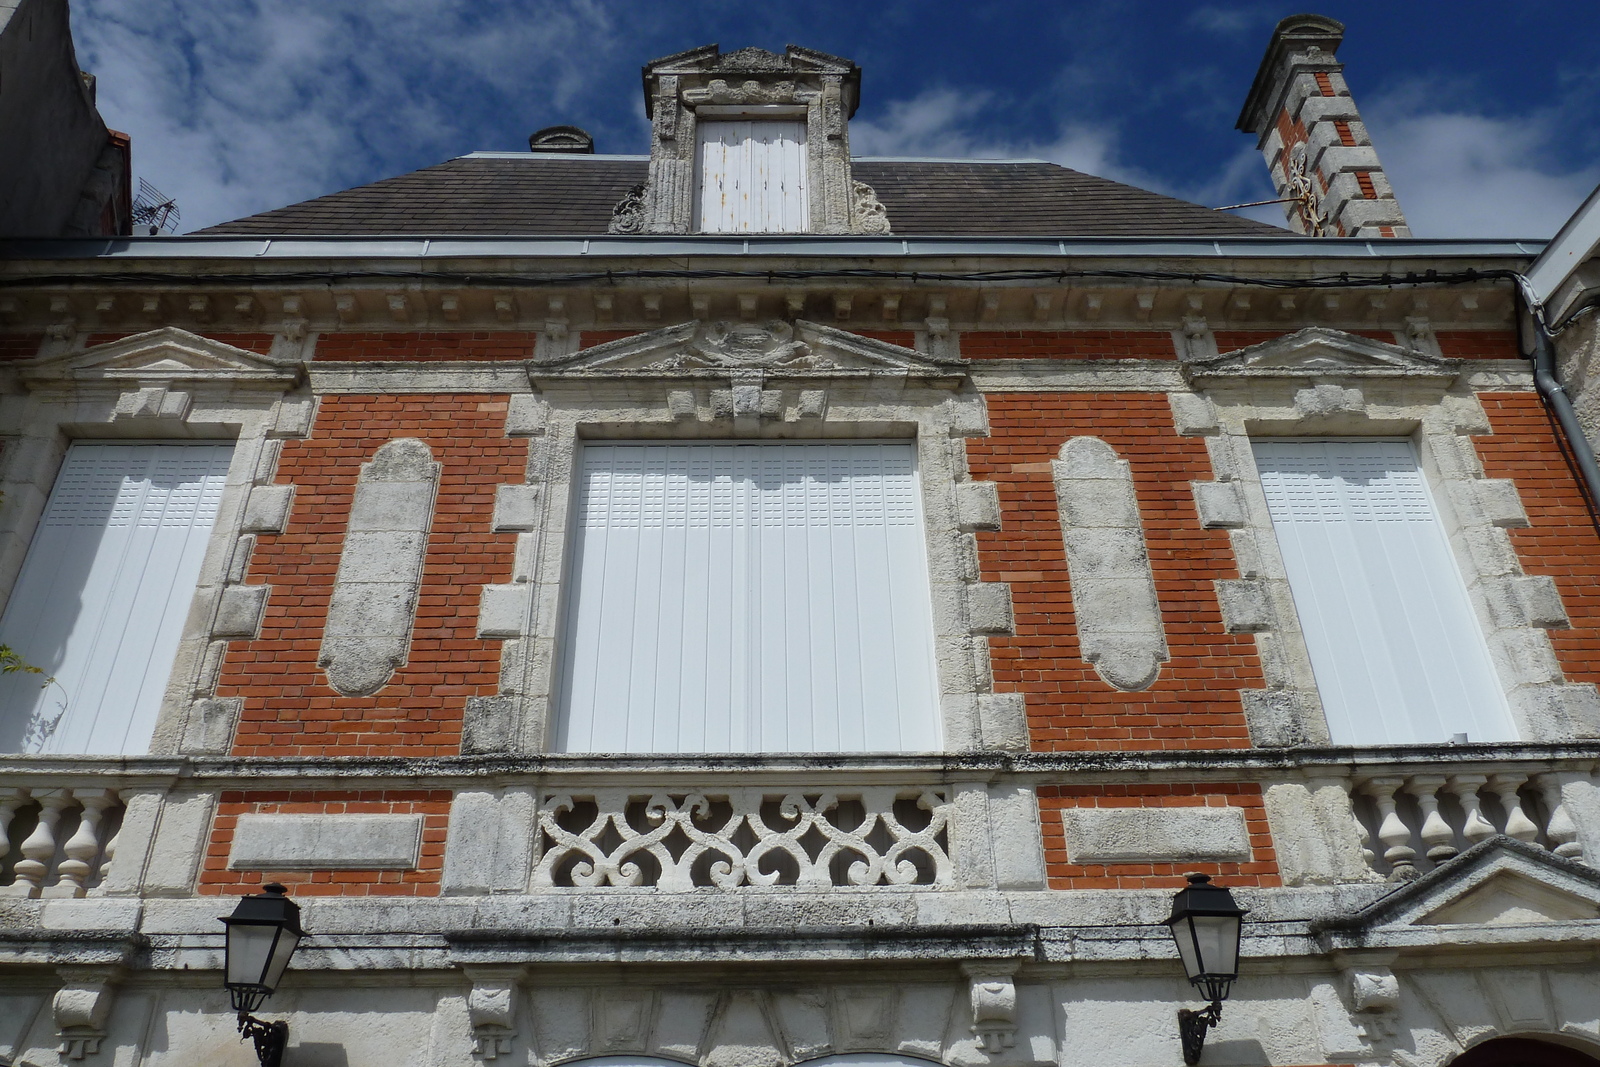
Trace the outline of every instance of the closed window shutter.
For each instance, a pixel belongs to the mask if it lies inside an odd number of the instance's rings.
[[[804,121],[706,121],[698,125],[700,186],[700,199],[695,229],[704,232],[805,232],[809,227],[809,208],[806,178],[806,146]]]
[[[37,675],[16,674],[0,677],[0,750],[50,753],[139,754],[147,751],[194,591],[232,453],[231,445],[75,444],[68,453],[0,623],[0,640],[58,681],[41,690]]]
[[[1479,624],[1409,441],[1288,441],[1257,440],[1253,448],[1334,743],[1358,745],[1442,743],[1463,732],[1473,741],[1512,740],[1515,730]]]
[[[912,446],[893,444],[821,445],[600,445],[584,448],[562,664],[563,714],[558,745],[565,751],[698,752],[935,751],[940,743],[928,579]]]

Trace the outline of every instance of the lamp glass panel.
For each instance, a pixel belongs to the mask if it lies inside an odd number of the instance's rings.
[[[279,983],[292,955],[296,948],[300,937],[292,931],[286,929],[281,932],[268,965],[263,983],[269,989],[275,989]]]
[[[1203,973],[1214,975],[1235,975],[1237,971],[1238,944],[1241,921],[1239,917],[1198,915],[1189,917],[1187,921],[1192,923]],[[1190,971],[1191,975],[1202,972]]]
[[[1193,919],[1189,916],[1171,924],[1171,930],[1186,973],[1191,979],[1201,974],[1201,965],[1192,930]]]
[[[260,986],[272,958],[281,928],[274,925],[235,922],[227,926],[226,981],[228,985]]]

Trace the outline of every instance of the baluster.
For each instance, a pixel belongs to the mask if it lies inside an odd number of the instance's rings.
[[[1350,812],[1354,819],[1357,831],[1361,856],[1368,869],[1376,872],[1376,856],[1371,844],[1371,834],[1355,802],[1354,796],[1350,796]],[[1357,784],[1347,779],[1339,783],[1347,794],[1354,794]]]
[[[1470,845],[1475,845],[1496,833],[1495,827],[1482,813],[1479,792],[1489,781],[1486,775],[1455,775],[1450,778],[1448,785],[1449,791],[1458,798],[1464,813],[1462,834]]]
[[[1455,843],[1456,837],[1455,832],[1438,810],[1438,794],[1445,784],[1443,776],[1416,776],[1409,781],[1406,791],[1416,798],[1423,817],[1419,835],[1426,847],[1426,856],[1435,864],[1444,862],[1458,853]]]
[[[1490,776],[1488,786],[1500,800],[1507,817],[1502,832],[1509,836],[1526,843],[1533,843],[1538,836],[1539,827],[1524,811],[1519,791],[1527,779],[1526,775],[1515,773],[1503,773]]]
[[[1415,863],[1415,851],[1410,845],[1412,833],[1397,813],[1395,794],[1406,781],[1400,778],[1369,779],[1364,788],[1377,805],[1381,819],[1377,838],[1387,846],[1382,857],[1391,867],[1390,879],[1397,881],[1410,880],[1418,875]]]
[[[77,797],[81,810],[79,826],[63,846],[65,857],[58,865],[58,881],[55,885],[44,890],[42,895],[48,897],[83,897],[93,870],[91,863],[100,850],[100,825],[105,809],[113,803],[115,794],[108,791],[89,792]]]
[[[1563,799],[1560,776],[1555,774],[1542,774],[1533,781],[1540,790],[1550,814],[1545,833],[1551,849],[1557,856],[1580,861],[1583,852],[1582,843],[1577,840],[1578,829]]]
[[[93,882],[96,887],[103,887],[105,881],[109,874],[115,855],[122,827],[119,821],[117,828],[110,836],[102,850],[103,859],[96,871]],[[112,792],[116,805],[122,805],[121,797]]]
[[[24,858],[16,862],[14,888],[20,891],[19,895],[38,896],[47,877],[56,851],[55,829],[64,810],[72,801],[68,790],[48,790],[34,795],[41,805],[37,827],[20,845]]]
[[[11,852],[11,843],[9,833],[16,810],[28,801],[28,794],[25,789],[15,788],[0,791],[0,862]]]

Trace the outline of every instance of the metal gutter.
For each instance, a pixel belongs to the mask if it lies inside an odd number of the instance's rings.
[[[1539,306],[1548,305],[1557,292],[1577,270],[1600,246],[1600,187],[1597,187],[1550,241],[1532,265],[1525,271],[1531,301]]]
[[[432,260],[471,258],[574,258],[719,256],[748,257],[1098,257],[1296,260],[1364,260],[1376,263],[1399,260],[1453,258],[1531,258],[1542,252],[1546,242],[1536,240],[1301,238],[1249,237],[1221,238],[1192,237],[1131,238],[1115,237],[1036,238],[752,236],[636,236],[494,237],[458,236],[379,237],[307,236],[260,238],[226,235],[173,237],[128,237],[109,239],[31,239],[0,241],[0,260],[261,259],[278,260],[346,258]]]

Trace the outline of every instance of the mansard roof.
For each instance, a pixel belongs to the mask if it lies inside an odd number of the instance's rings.
[[[483,153],[465,156],[413,172],[199,230],[201,234],[369,236],[382,235],[470,235],[525,236],[598,235],[606,233],[615,205],[631,188],[647,180],[647,157]],[[1290,231],[1042,161],[857,159],[852,168],[857,179],[871,185],[886,208],[894,236],[1019,237],[1194,237],[1293,236]]]

